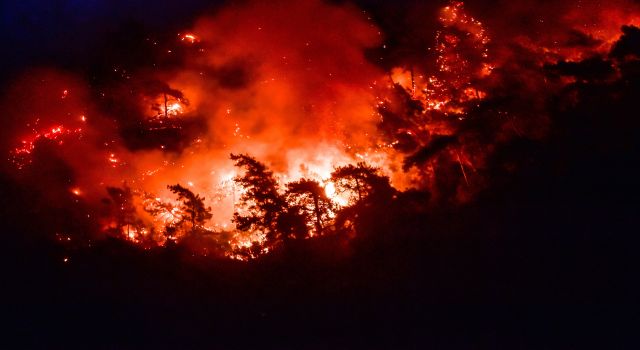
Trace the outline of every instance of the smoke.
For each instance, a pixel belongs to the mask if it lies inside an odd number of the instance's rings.
[[[317,1],[281,2],[267,4],[256,2],[229,6],[215,15],[199,19],[191,30],[198,39],[186,54],[184,65],[171,72],[162,72],[160,78],[168,82],[171,88],[181,91],[189,101],[188,114],[205,122],[204,131],[170,161],[178,165],[157,177],[162,183],[173,182],[188,183],[204,193],[213,193],[235,174],[228,159],[229,153],[249,153],[265,162],[285,179],[303,176],[326,176],[336,166],[352,160],[348,151],[370,147],[377,121],[373,105],[375,100],[369,85],[385,73],[365,59],[364,49],[380,44],[380,31],[354,7],[330,5]],[[225,198],[219,203],[214,203],[214,220],[221,225],[228,222],[233,209],[232,198]],[[137,164],[155,163],[157,154],[137,153]],[[151,179],[152,187],[161,188]]]
[[[367,135],[375,131],[375,120],[371,106],[373,98],[368,85],[385,74],[365,59],[363,49],[379,44],[379,31],[354,8],[327,5],[317,1],[300,2],[277,2],[269,5],[256,3],[228,8],[212,18],[205,18],[198,21],[193,31],[201,36],[203,55],[193,58],[188,69],[180,71],[172,80],[172,84],[196,101],[198,112],[205,116],[209,126],[208,141],[217,146],[228,147],[233,151],[249,151],[270,162],[280,172],[290,166],[282,156],[291,150],[335,142],[363,144]]]
[[[381,32],[357,8],[347,5],[332,5],[317,1],[280,1],[269,5],[256,2],[228,6],[214,15],[199,18],[191,30],[194,39],[185,41],[183,36],[164,54],[177,56],[175,63],[156,69],[146,69],[130,72],[115,65],[113,71],[124,79],[93,90],[82,78],[55,71],[32,70],[13,84],[2,105],[11,120],[7,149],[31,138],[38,144],[33,152],[42,153],[42,143],[55,143],[46,156],[23,154],[28,162],[37,162],[26,171],[39,172],[43,158],[54,159],[69,168],[68,176],[61,180],[68,191],[88,202],[105,196],[104,187],[126,184],[163,198],[169,197],[166,184],[181,183],[206,196],[214,208],[214,222],[219,225],[228,224],[233,210],[233,195],[227,187],[235,172],[228,158],[229,153],[249,153],[264,161],[286,180],[303,176],[327,177],[335,166],[352,161],[355,153],[364,152],[373,145],[377,119],[371,85],[385,73],[365,58],[364,50],[380,44]],[[49,140],[42,134],[59,125],[67,129],[83,129],[76,135],[55,135],[55,140]],[[166,97],[179,108],[174,115],[162,115]],[[46,183],[44,191],[62,185],[58,183]],[[24,125],[33,129],[25,133]]]
[[[141,41],[139,49],[126,44],[126,51],[104,53],[118,59],[91,76],[51,69],[30,69],[8,86],[0,104],[5,116],[1,142],[13,165],[5,170],[49,201],[82,202],[88,216],[100,215],[106,186],[130,185],[142,196],[170,202],[174,199],[165,186],[179,183],[204,196],[214,210],[211,228],[228,229],[238,193],[232,181],[236,171],[228,158],[230,153],[248,153],[267,164],[283,183],[303,177],[326,179],[334,167],[363,160],[381,168],[399,190],[414,187],[431,191],[438,204],[465,201],[491,184],[492,167],[505,165],[495,163],[492,155],[515,139],[543,140],[553,126],[549,111],[549,99],[572,80],[568,75],[550,80],[544,66],[562,61],[577,61],[606,54],[617,40],[620,25],[637,23],[638,4],[622,1],[604,7],[595,2],[505,2],[497,5],[451,2],[447,8],[435,10],[435,5],[404,4],[405,13],[393,13],[390,18],[400,18],[411,13],[409,24],[398,24],[391,20],[374,21],[383,11],[366,12],[350,4],[335,4],[317,0],[295,1],[281,0],[267,3],[251,1],[227,5],[215,13],[199,17],[188,30],[180,31],[164,42],[139,32],[131,35]],[[118,49],[111,44],[105,45],[111,52]]]

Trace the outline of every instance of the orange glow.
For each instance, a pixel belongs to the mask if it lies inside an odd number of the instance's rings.
[[[241,206],[240,197],[248,191],[233,180],[240,174],[229,159],[229,153],[247,153],[264,163],[277,181],[279,194],[287,193],[287,184],[302,179],[316,181],[328,209],[327,228],[334,224],[339,210],[355,203],[353,198],[332,175],[336,168],[361,162],[378,169],[396,190],[419,188],[438,194],[436,175],[442,176],[440,161],[458,173],[450,179],[458,196],[450,201],[467,198],[481,189],[481,172],[495,146],[481,143],[464,132],[478,107],[499,97],[492,88],[510,57],[494,47],[501,45],[499,32],[473,16],[459,0],[432,14],[435,30],[424,42],[434,42],[433,47],[420,47],[416,56],[399,57],[389,62],[370,62],[369,53],[387,46],[385,35],[360,11],[341,2],[307,1],[287,1],[288,12],[267,2],[250,1],[199,19],[190,32],[170,37],[171,44],[182,47],[171,54],[183,55],[171,69],[157,68],[135,72],[144,83],[125,83],[113,91],[99,92],[106,102],[91,102],[95,92],[70,78],[38,79],[38,95],[47,99],[19,110],[14,119],[30,121],[14,134],[22,137],[9,141],[11,160],[22,176],[34,162],[64,164],[73,176],[56,189],[100,209],[110,205],[99,226],[106,233],[146,247],[189,241],[195,231],[224,246],[222,255],[243,261],[271,251],[265,232],[241,232],[232,221]],[[621,10],[603,10],[585,32],[604,42],[594,52],[611,45],[619,35],[619,25],[639,20]],[[176,183],[205,198],[204,205],[212,208],[212,218],[196,228],[190,225],[184,203],[165,187]],[[551,45],[547,40],[521,39],[517,44],[536,54],[532,60],[537,63],[584,56],[585,50]],[[497,109],[486,116],[490,123],[509,125],[510,133],[521,134],[511,115]],[[131,187],[126,199],[105,201],[105,187]],[[573,12],[563,15],[573,28],[584,21],[582,14]],[[114,104],[123,115],[110,115],[98,106]],[[412,163],[406,160],[430,151],[435,156]],[[561,34],[550,33],[553,42]],[[317,234],[311,229],[305,238]]]
[[[176,115],[182,112],[182,106],[178,103],[173,103],[167,107],[167,110],[168,114],[172,115]]]
[[[191,33],[188,33],[181,36],[181,41],[183,41],[187,42],[191,44],[192,44],[199,40],[198,39],[195,35]]]
[[[63,125],[59,125],[43,131],[34,131],[32,135],[25,138],[20,141],[20,146],[16,147],[11,151],[12,161],[17,168],[20,169],[31,163],[31,155],[35,148],[38,141],[43,140],[55,141],[59,145],[63,145],[65,136],[75,135],[81,137],[83,131],[81,128],[71,129],[66,129]]]

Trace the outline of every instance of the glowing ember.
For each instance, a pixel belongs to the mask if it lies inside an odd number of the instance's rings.
[[[318,2],[291,2],[293,17],[267,4],[252,2],[198,22],[193,31],[172,38],[173,50],[161,49],[178,56],[169,69],[158,64],[133,72],[116,65],[111,72],[124,82],[121,86],[88,91],[87,96],[100,96],[100,103],[74,100],[83,94],[82,89],[65,81],[47,89],[46,97],[56,102],[23,117],[43,116],[46,121],[27,125],[25,135],[10,152],[12,163],[25,174],[35,158],[51,169],[64,169],[56,188],[69,197],[69,193],[101,215],[99,225],[104,233],[147,248],[182,243],[208,247],[202,241],[219,247],[219,254],[241,261],[258,257],[291,240],[355,231],[356,211],[370,208],[372,201],[392,201],[400,191],[419,188],[458,203],[480,191],[488,157],[497,147],[491,143],[525,135],[511,113],[503,110],[495,87],[497,79],[505,79],[506,54],[497,50],[485,24],[469,14],[461,1],[454,1],[433,16],[438,29],[432,34],[434,47],[421,47],[415,57],[400,57],[385,65],[368,62],[366,52],[380,48],[387,50],[381,31],[352,7]],[[561,57],[561,50],[535,47],[535,43],[524,40],[518,45],[540,54],[531,65]],[[484,135],[475,124],[498,130]],[[474,113],[484,105],[497,105],[485,113]],[[74,105],[61,112],[60,106]]]
[[[116,154],[111,153],[108,158],[108,162],[110,163],[112,167],[116,167],[119,163],[120,162],[118,158],[114,155]]]
[[[11,151],[12,161],[17,168],[20,169],[31,163],[31,155],[36,147],[37,142],[44,140],[53,141],[59,145],[63,144],[65,136],[76,135],[81,136],[82,130],[81,128],[73,129],[68,129],[61,125],[50,128],[45,131],[34,131],[33,135],[24,139],[19,143],[22,144]]]
[[[181,36],[181,40],[192,44],[196,42],[198,39],[194,34],[188,33]]]

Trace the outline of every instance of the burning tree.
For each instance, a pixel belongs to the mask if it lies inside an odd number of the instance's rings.
[[[195,233],[198,229],[203,227],[204,222],[212,218],[211,208],[204,205],[204,200],[205,198],[193,193],[193,192],[179,184],[167,186],[171,192],[178,195],[178,199],[181,203],[180,209],[184,214],[180,223],[175,226],[179,226],[187,219],[191,224],[191,233]]]

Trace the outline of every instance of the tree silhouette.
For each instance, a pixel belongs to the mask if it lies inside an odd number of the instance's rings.
[[[197,229],[203,226],[204,222],[212,218],[211,208],[204,205],[204,200],[205,198],[193,193],[193,192],[179,184],[167,186],[170,191],[178,195],[178,199],[181,203],[181,211],[184,212],[183,220],[188,220],[191,224],[191,232],[195,233]]]
[[[294,205],[300,215],[305,218],[305,222],[312,222],[315,227],[315,232],[318,236],[323,233],[325,223],[330,219],[330,215],[334,207],[333,203],[327,196],[324,189],[317,181],[306,179],[302,179],[287,184],[286,196],[290,205]]]
[[[304,209],[301,205],[288,203],[285,211],[279,214],[277,226],[283,240],[287,241],[291,238],[295,238],[299,239],[307,237],[309,233],[309,229],[308,225],[309,221],[307,217],[303,215]]]
[[[285,223],[291,218],[284,214],[289,212],[286,200],[283,195],[278,192],[278,184],[273,174],[265,165],[254,158],[244,154],[231,154],[230,159],[234,161],[236,167],[244,168],[244,173],[234,178],[235,182],[246,191],[239,198],[243,213],[235,211],[233,221],[238,229],[244,231],[261,231],[266,235],[268,242],[274,243],[284,232],[284,239],[290,230]]]
[[[389,178],[378,174],[378,169],[370,166],[360,161],[357,165],[349,165],[336,168],[330,177],[334,183],[337,193],[348,193],[352,205],[360,205],[371,202],[372,200],[385,201],[391,198],[394,191],[389,182]]]
[[[361,162],[355,166],[351,164],[335,169],[331,177],[336,189],[336,193],[345,194],[349,197],[349,205],[339,210],[336,216],[335,223],[336,229],[349,232],[355,231],[360,232],[374,231],[376,227],[382,224],[389,214],[389,205],[394,198],[395,190],[391,186],[388,177],[378,174],[378,169]]]

